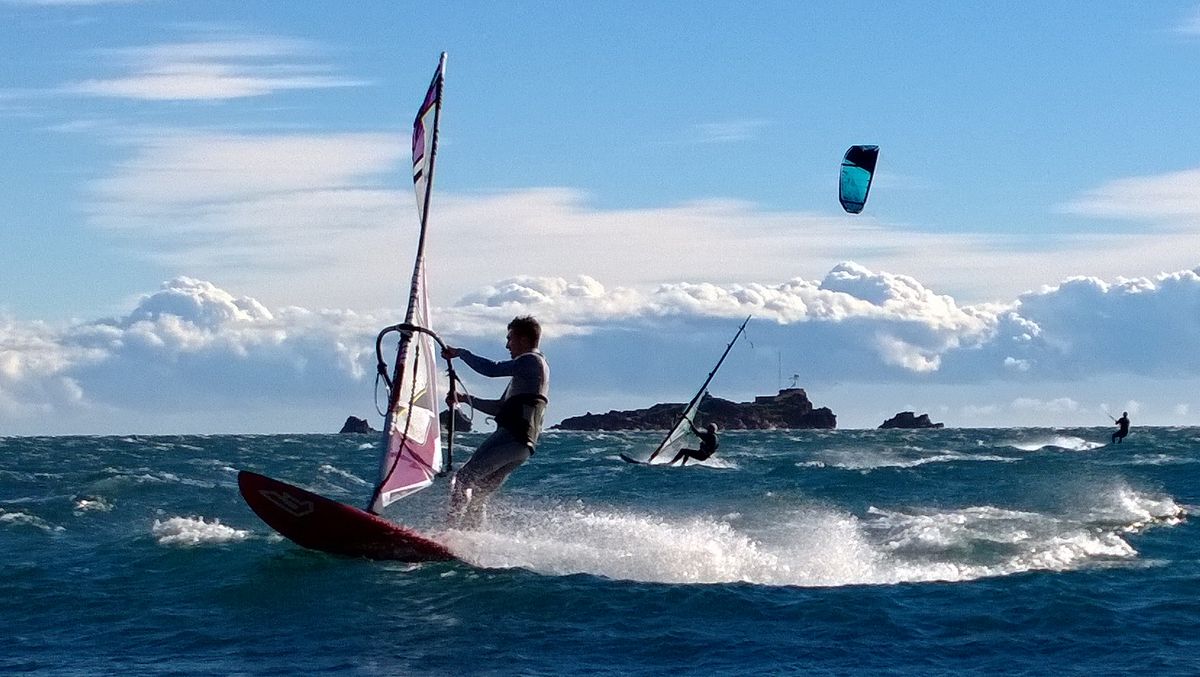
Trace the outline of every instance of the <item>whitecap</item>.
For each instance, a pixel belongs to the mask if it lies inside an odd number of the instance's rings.
[[[912,448],[897,450],[885,449],[827,450],[813,454],[818,458],[796,464],[801,467],[832,467],[847,470],[871,470],[883,468],[912,468],[933,463],[978,462],[1015,462],[1018,458],[989,454],[979,454],[948,450],[920,452]]]
[[[187,546],[221,543],[244,540],[250,536],[250,531],[236,529],[220,523],[218,518],[209,523],[202,517],[173,517],[163,521],[155,520],[150,532],[156,537],[158,543],[162,545]]]
[[[104,498],[99,496],[82,496],[74,498],[74,514],[78,516],[88,512],[108,512],[112,510],[113,504]]]
[[[320,472],[327,474],[339,476],[352,481],[362,486],[370,486],[372,484],[347,471],[342,470],[329,464],[322,464],[319,468]]]
[[[1068,570],[1091,563],[1136,557],[1136,550],[1114,530],[1104,530],[1052,515],[990,506],[973,506],[960,509],[931,509],[923,511],[890,511],[873,508],[868,512],[875,518],[870,527],[880,533],[881,545],[895,555],[898,573],[903,579],[932,574],[954,580],[1012,574],[1035,570]]]
[[[707,460],[698,462],[694,461],[690,462],[687,466],[698,465],[711,468],[724,469],[741,469],[738,463],[726,457],[718,456],[710,456]]]
[[[22,512],[9,512],[0,507],[0,525],[15,527],[31,527],[49,533],[66,531],[63,527],[51,524],[40,517]]]
[[[1132,465],[1136,466],[1143,465],[1149,466],[1178,465],[1200,462],[1200,459],[1183,457],[1162,453],[1155,454],[1137,454],[1130,458],[1119,462],[1122,465]]]
[[[1048,437],[1008,442],[1004,444],[1019,450],[1031,452],[1053,447],[1073,451],[1090,451],[1105,446],[1105,442],[1090,441],[1075,436],[1063,435],[1052,435]]]
[[[1115,525],[1127,532],[1137,532],[1156,524],[1172,525],[1180,523],[1187,516],[1187,510],[1167,495],[1138,491],[1122,483],[1109,487],[1096,489],[1089,493],[1094,503],[1086,509],[1084,518],[1089,521],[1103,525]]]

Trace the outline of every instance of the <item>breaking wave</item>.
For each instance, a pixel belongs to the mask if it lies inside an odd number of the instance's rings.
[[[150,531],[160,545],[189,546],[224,543],[244,540],[250,537],[250,531],[236,529],[220,523],[219,518],[209,522],[202,517],[173,517],[163,521],[156,519]]]

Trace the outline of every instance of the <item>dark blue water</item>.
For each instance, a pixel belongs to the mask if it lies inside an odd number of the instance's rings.
[[[474,565],[377,563],[311,553],[275,536],[244,506],[235,486],[236,469],[253,469],[360,506],[367,500],[376,465],[374,439],[355,436],[235,436],[0,438],[0,673],[93,674],[851,674],[894,675],[1029,674],[1200,675],[1200,535],[1188,515],[1200,502],[1200,429],[1140,429],[1122,445],[1100,446],[1109,430],[786,431],[724,434],[720,454],[705,467],[663,468],[624,465],[616,454],[645,455],[658,439],[656,434],[548,434],[534,459],[516,473],[492,507],[487,529],[479,532],[441,532],[444,486],[405,500],[390,517],[428,530]]]

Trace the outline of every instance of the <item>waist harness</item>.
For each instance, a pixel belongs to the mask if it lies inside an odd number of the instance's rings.
[[[498,413],[494,418],[496,424],[499,428],[503,428],[532,449],[535,445],[542,429],[545,411],[549,400],[540,394],[519,394],[511,396],[504,401]]]

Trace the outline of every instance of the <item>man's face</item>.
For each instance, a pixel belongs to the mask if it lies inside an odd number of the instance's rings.
[[[526,352],[530,352],[526,344],[527,342],[523,337],[514,334],[512,330],[508,330],[506,337],[506,347],[509,352],[510,357],[514,358]]]

